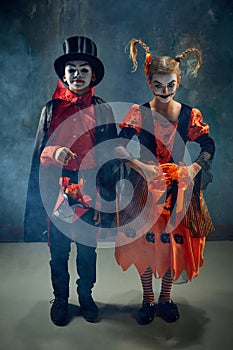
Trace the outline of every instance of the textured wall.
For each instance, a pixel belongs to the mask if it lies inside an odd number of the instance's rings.
[[[140,38],[148,44],[155,55],[176,55],[188,47],[199,47],[203,56],[203,64],[196,78],[190,75],[191,65],[196,63],[192,60],[182,63],[183,71],[183,79],[177,95],[177,99],[200,108],[207,122],[211,124],[211,134],[216,141],[217,151],[213,169],[214,181],[208,188],[206,199],[212,216],[216,225],[233,225],[232,204],[232,112],[231,114],[233,70],[232,50],[233,44],[232,30],[233,6],[231,1],[223,0],[189,0],[138,1],[124,0],[119,6],[115,0],[102,1],[78,0],[16,0],[0,6],[1,42],[0,58],[1,72],[0,79],[1,101],[0,135],[1,149],[0,155],[1,171],[1,197],[0,220],[2,238],[12,240],[22,226],[28,174],[34,139],[41,108],[50,98],[56,86],[56,76],[52,66],[56,57],[62,54],[62,43],[64,38],[77,34],[89,36],[97,43],[99,55],[106,67],[106,76],[95,92],[109,101],[132,102],[142,103],[149,99],[150,95],[143,72],[142,63],[136,73],[131,73],[131,63],[124,52],[124,47],[132,37]],[[140,51],[139,60],[143,57]]]

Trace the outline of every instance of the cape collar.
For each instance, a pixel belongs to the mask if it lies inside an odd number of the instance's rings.
[[[66,88],[59,80],[55,91],[52,98],[54,99],[58,99],[57,98],[70,103],[82,106],[83,107],[87,107],[91,105],[93,94],[94,96],[94,88],[90,88],[92,89],[87,93],[81,96],[78,95]]]

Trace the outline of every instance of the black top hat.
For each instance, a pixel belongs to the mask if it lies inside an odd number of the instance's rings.
[[[96,79],[95,81],[91,81],[91,86],[95,86],[100,83],[103,78],[104,74],[104,68],[103,64],[97,56],[97,48],[94,42],[90,39],[86,37],[80,36],[75,36],[69,38],[64,41],[63,46],[64,54],[56,59],[54,63],[54,67],[57,74],[61,81],[64,83],[63,79],[65,71],[65,65],[68,61],[75,60],[83,60],[88,62],[92,68],[95,73]]]

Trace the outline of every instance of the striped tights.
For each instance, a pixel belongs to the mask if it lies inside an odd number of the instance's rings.
[[[146,303],[154,303],[154,296],[152,284],[153,273],[150,267],[148,267],[144,274],[140,276],[141,281],[143,290],[143,302]],[[162,279],[160,295],[159,296],[159,302],[163,303],[171,300],[171,293],[173,282],[172,283],[171,272],[169,268],[166,273]]]

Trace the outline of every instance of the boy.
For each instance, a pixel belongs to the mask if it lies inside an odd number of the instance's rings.
[[[64,54],[55,60],[54,67],[59,79],[58,86],[51,101],[43,108],[38,129],[28,190],[28,194],[25,218],[25,241],[36,241],[46,229],[46,214],[40,196],[40,189],[43,198],[43,190],[44,182],[39,188],[39,176],[40,162],[43,169],[52,169],[53,174],[47,180],[48,199],[52,208],[59,193],[59,177],[62,184],[68,179],[70,186],[79,186],[79,169],[80,165],[89,151],[94,149],[82,168],[82,177],[86,186],[96,173],[99,157],[97,147],[95,152],[95,146],[99,145],[104,141],[113,139],[117,137],[117,132],[111,108],[105,104],[101,98],[94,96],[94,88],[102,79],[104,75],[104,67],[97,55],[97,49],[95,43],[88,38],[81,36],[73,36],[63,42]],[[86,204],[82,196],[75,202],[77,211],[75,219],[70,223],[62,219],[62,211],[56,211],[57,216],[46,210],[49,215],[49,242],[51,257],[50,263],[52,284],[55,298],[53,301],[50,314],[52,322],[57,325],[62,326],[66,324],[68,312],[69,282],[68,264],[71,242],[75,240],[77,248],[77,270],[79,277],[77,284],[81,315],[89,322],[97,322],[99,318],[99,310],[92,297],[92,289],[96,280],[96,233],[102,219],[99,212],[93,208],[93,202]],[[104,192],[106,198],[111,195],[110,189],[112,178],[110,161],[105,168],[98,172],[96,181],[100,194]],[[101,113],[97,113],[94,106],[102,104]],[[99,196],[91,194],[90,198],[94,201]],[[93,190],[87,186],[87,191]],[[58,176],[60,171],[63,176]]]

